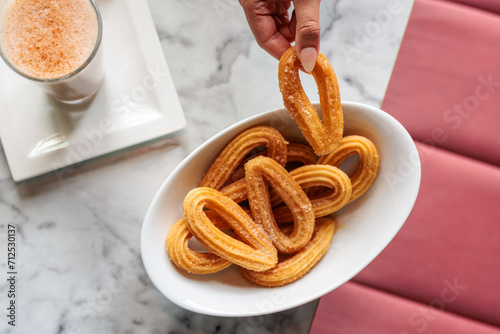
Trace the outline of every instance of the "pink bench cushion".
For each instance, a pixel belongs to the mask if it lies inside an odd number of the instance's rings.
[[[414,333],[437,334],[451,333],[456,334],[500,334],[500,329],[443,311],[443,304],[436,300],[430,305],[425,305],[356,283],[349,282],[321,299],[316,315],[316,319],[320,319],[324,321],[314,321],[310,333],[315,334],[339,333],[346,334],[359,334],[363,333],[378,334],[407,334]]]
[[[422,179],[420,191],[413,211],[397,236],[379,256],[350,282],[321,299],[313,324],[311,333],[477,333],[498,333],[500,325],[500,263],[498,259],[500,250],[500,87],[500,0],[416,0],[414,7],[382,108],[394,116],[405,126],[416,141],[422,163]],[[422,308],[434,307],[443,308],[442,316],[431,322],[425,331],[414,325],[409,317]]]
[[[462,154],[495,164],[500,166],[500,137],[498,133],[500,121],[500,15],[447,1],[429,0],[416,0],[409,24],[383,104],[383,108],[392,114],[405,126],[415,139]],[[500,1],[490,0],[491,3],[497,3],[500,8]]]
[[[500,274],[500,212],[498,208],[500,197],[500,168],[446,151],[417,143],[422,164],[422,178],[419,194],[414,208],[405,224],[393,241],[368,267],[355,277],[355,280],[427,304],[436,298],[441,298],[442,291],[450,284],[455,285],[458,292],[455,299],[446,305],[446,310],[495,325],[500,325],[500,285],[498,281]]]
[[[355,278],[356,280],[427,304],[440,295],[445,281],[455,282],[466,287],[452,304],[447,305],[447,310],[495,325],[500,326],[500,286],[496,280],[500,275],[500,261],[496,258],[500,251],[500,157],[500,138],[498,134],[500,122],[500,15],[454,2],[434,0],[417,0],[409,24],[382,109],[395,116],[418,142],[428,143],[418,145],[422,162],[422,178],[421,189],[414,209],[402,230],[388,247],[374,262]]]
[[[438,0],[441,1],[453,1],[457,3],[465,5],[474,7],[492,12],[496,13],[500,13],[500,1],[496,0]]]

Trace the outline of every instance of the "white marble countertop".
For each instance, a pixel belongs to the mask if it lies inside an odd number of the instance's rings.
[[[191,313],[176,306],[160,294],[151,283],[143,267],[140,254],[140,231],[145,214],[156,191],[175,166],[195,148],[221,130],[249,116],[282,106],[277,79],[277,61],[259,48],[254,41],[237,0],[194,1],[168,0],[148,0],[162,46],[189,125],[178,136],[92,162],[58,175],[50,175],[17,185],[12,180],[4,154],[0,152],[0,264],[3,277],[0,282],[1,310],[0,333],[242,333],[308,333],[317,302],[276,314],[247,318],[218,318]],[[343,99],[380,107],[414,0],[323,0],[321,11],[322,38],[321,50],[330,60],[337,74]],[[7,325],[5,297],[9,290],[6,246],[8,225],[15,226],[17,233],[16,327]],[[312,79],[305,78],[303,82],[312,101],[317,89]]]

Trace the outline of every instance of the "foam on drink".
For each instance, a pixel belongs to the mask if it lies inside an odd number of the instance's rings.
[[[2,11],[0,21],[0,47],[5,58],[19,71],[29,76],[39,79],[55,79],[69,74],[79,68],[88,58],[94,49],[98,36],[98,21],[96,13],[91,3],[87,0],[9,0]]]

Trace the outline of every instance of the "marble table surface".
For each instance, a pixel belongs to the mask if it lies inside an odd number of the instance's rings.
[[[0,233],[2,278],[0,282],[1,310],[0,332],[7,333],[250,333],[308,333],[317,301],[281,313],[245,318],[225,318],[204,316],[181,309],[159,293],[149,280],[142,264],[140,250],[140,233],[143,220],[152,198],[169,173],[192,151],[211,136],[240,120],[264,111],[282,107],[277,78],[277,61],[259,48],[251,34],[237,0],[192,1],[170,0],[147,0],[187,121],[187,128],[176,136],[88,163],[61,175],[50,175],[19,184],[12,181],[4,153],[0,151]],[[321,7],[321,50],[330,60],[338,76],[342,99],[380,107],[413,4],[413,0],[323,0]],[[8,224],[16,227],[17,235],[17,327],[7,325],[4,297],[8,293],[6,244]],[[303,83],[311,99],[315,101],[316,87],[312,78],[305,77]]]

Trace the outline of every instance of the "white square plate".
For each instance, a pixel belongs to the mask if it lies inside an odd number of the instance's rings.
[[[96,0],[103,19],[103,52],[105,68],[105,77],[103,85],[91,104],[74,107],[65,107],[55,102],[30,81],[19,76],[4,63],[0,61],[0,137],[14,181],[18,182],[126,148],[172,134],[184,128],[186,123],[146,0]]]

